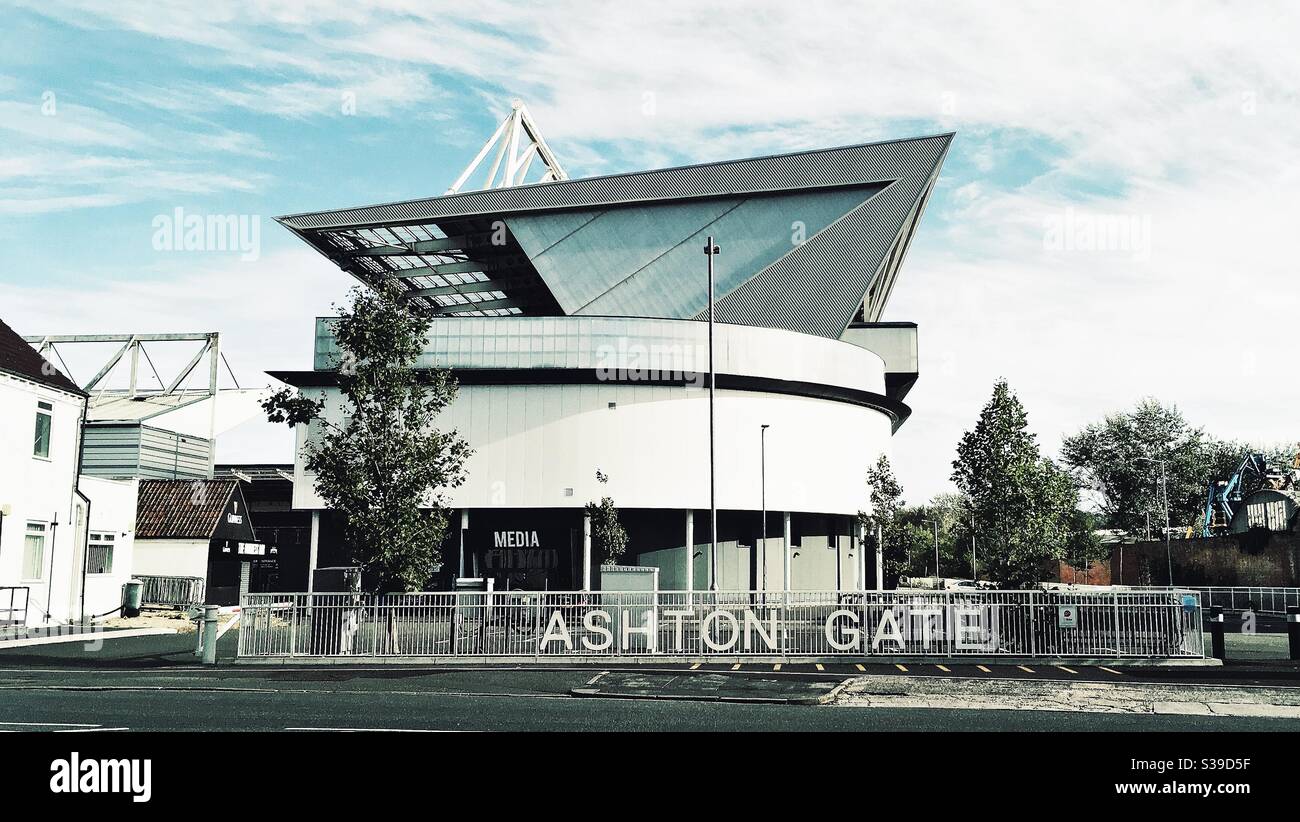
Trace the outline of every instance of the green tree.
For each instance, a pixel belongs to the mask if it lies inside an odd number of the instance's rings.
[[[940,562],[937,575],[946,577],[969,578],[972,570],[971,557],[971,529],[969,500],[961,493],[942,493],[934,496],[927,505],[903,508],[899,516],[907,524],[913,576],[935,574],[934,564],[935,522],[938,526]]]
[[[1084,486],[1095,492],[1098,504],[1109,525],[1136,539],[1146,536],[1148,519],[1157,539],[1164,524],[1165,504],[1161,489],[1161,461],[1166,472],[1170,526],[1199,528],[1203,520],[1207,486],[1211,481],[1228,477],[1249,453],[1264,452],[1272,465],[1281,465],[1288,448],[1254,446],[1240,442],[1215,440],[1202,429],[1191,425],[1176,406],[1165,405],[1152,398],[1143,399],[1130,411],[1108,415],[1100,423],[1092,423],[1063,441],[1061,457]]]
[[[871,512],[859,511],[858,518],[874,539],[879,535],[885,579],[877,582],[883,587],[894,587],[899,576],[912,574],[910,546],[911,535],[900,515],[904,505],[903,489],[892,470],[888,457],[882,454],[874,465],[868,469],[866,480],[868,487]]]
[[[353,288],[350,305],[340,308],[333,329],[341,355],[337,376],[342,402],[334,409],[327,408],[325,400],[283,388],[262,403],[270,422],[311,426],[302,455],[305,470],[315,475],[315,488],[327,505],[343,514],[342,541],[374,592],[420,590],[440,565],[440,547],[448,522],[443,492],[464,482],[464,463],[472,451],[455,431],[441,431],[433,426],[437,417],[456,396],[457,384],[447,369],[416,369],[429,329],[430,319],[407,310],[394,287]]]
[[[611,496],[606,495],[601,498],[600,503],[590,502],[585,506],[585,513],[590,517],[592,534],[592,548],[594,553],[602,558],[602,565],[616,565],[626,549],[628,541],[627,533],[620,520],[619,512]],[[602,486],[608,484],[608,476],[597,469],[596,478]]]
[[[997,381],[991,398],[982,410],[974,429],[965,433],[959,442],[952,480],[968,498],[980,546],[981,565],[1003,588],[1016,589],[1038,584],[1049,561],[1065,558],[1075,542],[1086,542],[1087,536],[1078,533],[1078,489],[1071,476],[1041,455],[1034,435],[1028,431],[1026,410],[1004,380]]]

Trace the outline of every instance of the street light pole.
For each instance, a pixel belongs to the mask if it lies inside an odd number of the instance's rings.
[[[765,471],[765,439],[766,431],[771,426],[762,423],[760,432],[761,520],[760,539],[762,540],[760,553],[762,565],[762,588],[765,595],[767,591],[766,530]]]
[[[972,563],[972,579],[978,581],[977,571],[976,550],[975,523],[975,518],[972,514],[971,521],[971,541]]]
[[[933,523],[934,529],[935,551],[935,558],[936,562],[935,571],[935,576],[937,580],[940,575],[939,571],[940,559],[939,546],[938,523],[937,518]]]
[[[923,522],[928,522],[933,525],[934,538],[935,544],[935,558],[936,562],[934,574],[936,580],[939,576],[939,548],[938,525],[938,519],[927,519]]]
[[[716,379],[714,359],[714,325],[715,321],[714,268],[714,256],[720,253],[720,248],[714,244],[713,235],[708,235],[704,252],[707,257],[708,283],[708,356],[709,378],[709,466],[710,488],[710,591],[718,591],[717,568],[717,521],[715,455],[715,404],[716,396],[715,385]]]
[[[1167,571],[1167,585],[1173,587],[1170,527],[1171,514],[1167,488],[1167,479],[1166,460],[1148,457],[1139,457],[1134,461],[1146,461],[1159,465],[1160,471],[1160,494],[1163,499],[1165,518],[1164,534],[1166,545]]]

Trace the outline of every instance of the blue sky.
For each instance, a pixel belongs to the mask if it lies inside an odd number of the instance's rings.
[[[336,269],[269,220],[273,215],[441,194],[518,96],[526,101],[571,177],[955,130],[958,136],[885,318],[921,323],[922,378],[909,398],[916,413],[895,440],[896,463],[913,502],[946,489],[953,446],[1001,375],[1020,393],[1046,449],[1054,452],[1063,434],[1149,394],[1180,405],[1191,419],[1222,435],[1275,443],[1300,439],[1294,357],[1300,298],[1293,245],[1294,192],[1300,179],[1300,60],[1294,47],[1300,27],[1294,4],[1181,4],[1175,11],[1105,2],[1067,10],[1042,5],[698,3],[630,5],[405,2],[357,3],[16,2],[0,30],[0,315],[24,333],[218,330],[240,380],[255,384],[262,369],[308,367],[312,319],[351,284]],[[156,250],[153,220],[177,209],[262,218],[256,260],[232,252]],[[249,424],[222,442],[222,460],[290,460],[289,439],[265,426]],[[1086,232],[1117,224],[1132,234],[1091,248]]]

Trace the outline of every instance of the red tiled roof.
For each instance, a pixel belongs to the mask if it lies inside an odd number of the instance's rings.
[[[239,485],[239,480],[142,480],[139,484],[135,538],[211,539],[220,521],[221,515]]]
[[[0,371],[4,371],[35,382],[82,396],[88,396],[75,383],[42,357],[7,324],[0,320]]]

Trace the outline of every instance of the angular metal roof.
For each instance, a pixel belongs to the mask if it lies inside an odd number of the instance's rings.
[[[717,311],[721,320],[838,337],[859,312],[866,321],[877,319],[953,134],[931,136],[614,175],[564,180],[348,209],[283,216],[278,220],[359,280],[399,282],[413,304],[435,314],[631,314],[685,318],[703,315],[707,300],[683,292],[701,278],[703,237],[711,232],[722,249],[752,246],[775,225],[788,225],[790,237],[802,220],[789,195],[825,193],[845,205],[819,221],[807,237],[747,258],[748,269],[729,272],[728,287],[719,289]],[[539,215],[573,213],[573,229],[541,247],[536,242]],[[763,211],[764,227],[748,219],[722,224],[724,214],[741,205]],[[691,202],[724,199],[734,200],[720,209],[682,210]],[[566,280],[584,280],[581,300]],[[631,248],[629,228],[638,230],[640,248]],[[859,190],[862,197],[845,201],[846,190]],[[643,210],[629,219],[624,209]],[[619,212],[621,219],[596,219]],[[695,244],[702,253],[685,256]]]

